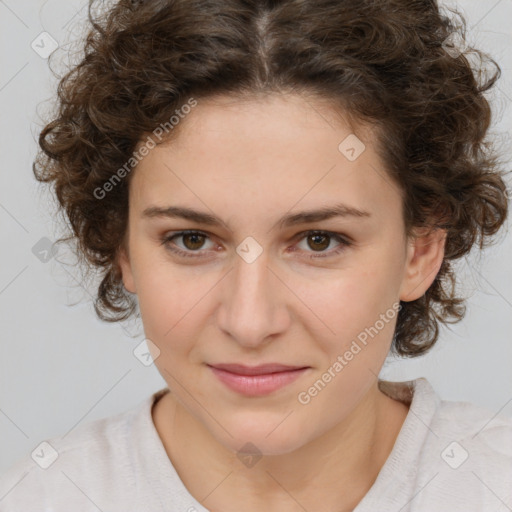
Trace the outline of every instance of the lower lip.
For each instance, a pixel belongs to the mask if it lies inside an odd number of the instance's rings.
[[[307,368],[261,375],[242,375],[236,374],[223,370],[212,367],[210,367],[213,372],[219,380],[232,390],[239,393],[250,396],[260,396],[268,394],[280,389],[296,380],[308,370]]]

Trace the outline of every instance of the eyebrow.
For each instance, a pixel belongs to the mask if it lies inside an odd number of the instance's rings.
[[[371,213],[342,203],[317,209],[288,214],[283,217],[276,223],[280,228],[293,226],[300,224],[317,222],[326,220],[337,217],[343,217],[366,218],[371,217]],[[199,211],[189,208],[172,206],[164,207],[150,206],[143,211],[141,217],[146,218],[164,217],[165,218],[180,218],[192,221],[201,224],[212,226],[220,226],[225,224],[222,220],[217,217],[206,212]]]

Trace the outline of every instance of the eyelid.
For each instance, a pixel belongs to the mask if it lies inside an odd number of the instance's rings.
[[[294,240],[298,238],[302,238],[306,235],[319,234],[324,234],[330,236],[334,238],[338,238],[342,239],[348,243],[355,243],[355,241],[349,236],[344,233],[335,232],[323,229],[309,229],[298,233],[292,238]]]

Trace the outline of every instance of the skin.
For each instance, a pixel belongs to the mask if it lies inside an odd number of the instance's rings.
[[[309,389],[361,333],[400,300],[409,302],[423,295],[434,279],[443,261],[445,232],[417,232],[415,238],[405,238],[401,192],[385,172],[374,146],[375,134],[359,125],[355,133],[367,147],[355,161],[349,161],[337,146],[355,130],[324,103],[310,101],[298,95],[275,95],[244,101],[227,97],[201,100],[180,124],[178,138],[154,149],[138,164],[130,183],[128,232],[119,259],[125,288],[137,295],[146,336],[154,345],[155,364],[171,390],[153,408],[154,424],[170,459],[189,492],[211,511],[280,511],[319,510],[333,511],[352,510],[369,490],[391,450],[409,409],[406,405],[388,397],[378,389],[377,377],[390,348],[396,317],[387,323],[308,404],[299,403],[298,394]],[[237,362],[254,365],[270,362],[311,367],[300,379],[264,397],[247,397],[230,390],[214,376],[206,364]],[[369,212],[369,217],[348,216],[282,228],[276,224],[283,215],[341,203]],[[210,226],[178,218],[142,218],[142,211],[151,206],[185,206],[222,218],[221,226]],[[236,253],[236,248],[249,236],[256,240],[263,252],[250,264]],[[263,457],[249,468],[236,455],[248,441],[257,447]],[[318,240],[304,232],[320,229],[349,237],[353,245],[343,247],[333,236]],[[207,238],[178,237],[162,246],[162,238],[185,229],[200,230]],[[193,253],[202,252],[203,258],[174,256],[168,246]]]

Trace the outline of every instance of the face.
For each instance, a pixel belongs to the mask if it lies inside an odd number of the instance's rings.
[[[339,424],[352,413],[374,384],[391,345],[399,301],[419,298],[431,284],[442,261],[442,244],[419,238],[412,241],[405,238],[400,189],[389,179],[377,154],[371,132],[360,129],[356,133],[363,146],[353,138],[354,130],[325,106],[295,96],[275,97],[243,102],[225,98],[200,101],[182,122],[177,140],[155,148],[138,164],[130,183],[127,249],[119,255],[125,288],[137,294],[146,337],[158,348],[155,364],[178,402],[224,446],[234,451],[250,441],[264,454],[285,454],[313,440]],[[211,367],[231,363],[255,366],[274,363],[307,369],[286,374],[291,380],[277,388],[251,385],[243,391],[227,385]],[[298,213],[338,208],[338,215],[307,217]],[[189,209],[201,213],[205,218],[184,218],[171,208]]]

